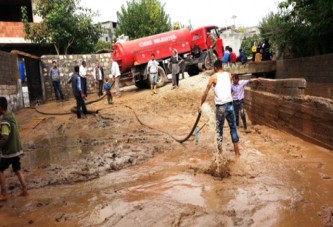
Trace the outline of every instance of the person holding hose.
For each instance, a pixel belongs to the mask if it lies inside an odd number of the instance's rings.
[[[121,96],[120,89],[120,78],[121,74],[119,66],[119,64],[111,58],[110,60],[111,64],[111,72],[112,80],[115,84],[116,92],[116,97],[120,97]]]
[[[239,140],[236,127],[236,120],[233,105],[233,99],[231,93],[231,81],[232,77],[230,73],[224,72],[221,59],[214,62],[214,74],[210,78],[207,85],[205,90],[201,98],[200,108],[205,101],[212,86],[214,91],[215,96],[216,114],[216,128],[217,136],[218,152],[222,153],[223,130],[225,119],[227,119],[230,130],[231,138],[234,145],[234,150],[236,155],[239,157],[240,153],[238,144]]]
[[[80,119],[81,117],[81,108],[84,115],[85,115],[88,113],[84,99],[86,98],[85,94],[81,86],[82,85],[81,80],[82,78],[80,77],[79,70],[79,66],[75,66],[74,68],[74,72],[68,82],[72,84],[72,88],[73,94],[76,100],[76,110],[77,118]]]

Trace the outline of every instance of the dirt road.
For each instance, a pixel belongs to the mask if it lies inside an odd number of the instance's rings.
[[[21,134],[26,152],[23,158],[23,164],[31,195],[27,198],[16,197],[19,192],[17,179],[9,170],[6,173],[11,194],[7,202],[0,204],[0,226],[197,226],[333,226],[333,152],[319,147],[287,134],[261,125],[250,125],[250,133],[239,128],[241,155],[240,159],[235,157],[228,128],[224,129],[225,135],[223,144],[224,154],[230,161],[230,177],[221,180],[205,173],[211,163],[216,149],[215,142],[213,98],[211,92],[199,124],[199,139],[197,144],[193,136],[182,145],[172,138],[183,138],[188,134],[197,116],[199,100],[208,78],[203,74],[180,81],[180,88],[172,91],[170,85],[160,88],[157,95],[151,95],[150,90],[138,90],[132,87],[126,88],[121,98],[115,98],[113,105],[108,105],[106,99],[88,106],[90,110],[100,109],[99,113],[79,120],[73,114],[59,115],[69,111],[74,104],[74,100],[61,103],[49,103],[38,107],[39,111],[58,115],[45,115],[37,113],[34,109],[24,109],[16,114],[21,127]],[[88,100],[97,99],[96,95],[89,95]]]

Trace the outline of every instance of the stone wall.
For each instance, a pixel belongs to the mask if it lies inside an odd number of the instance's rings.
[[[103,68],[106,76],[110,75],[111,70],[110,61],[111,53],[105,53],[103,54],[69,55],[49,55],[41,57],[42,69],[42,73],[46,96],[46,101],[55,100],[52,84],[50,78],[48,74],[49,70],[52,65],[52,61],[54,60],[56,61],[61,74],[61,82],[62,90],[65,96],[65,99],[72,97],[72,88],[67,82],[74,70],[74,65],[81,65],[81,63],[84,59],[87,63],[88,72],[92,72],[96,62],[98,60]],[[87,80],[88,82],[87,86],[88,94],[95,92],[97,92],[97,88],[92,76],[89,76]]]
[[[333,98],[333,54],[329,54],[327,55],[322,55],[304,58],[290,59],[278,60],[276,68],[276,79],[291,78],[304,78],[307,82],[307,94],[322,97]]]
[[[0,96],[5,96],[9,102],[9,106],[12,110],[16,110],[23,107],[23,99],[21,91],[21,85],[19,77],[18,64],[17,56],[6,52],[0,51]]]
[[[245,89],[245,99],[247,114],[253,124],[263,124],[286,132],[300,137],[309,141],[331,149],[333,149],[333,99],[304,95],[306,94],[307,84],[304,79],[284,79],[270,80],[264,79],[258,84],[254,83]]]

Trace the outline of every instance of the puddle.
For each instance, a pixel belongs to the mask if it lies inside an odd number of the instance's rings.
[[[172,176],[157,182],[145,184],[136,187],[130,188],[128,192],[124,197],[125,201],[132,202],[141,200],[154,199],[154,197],[168,197],[168,199],[173,200],[180,203],[197,205],[200,206],[204,206],[204,200],[201,195],[202,193],[202,186],[197,183],[193,182],[192,176],[182,174],[180,175]]]

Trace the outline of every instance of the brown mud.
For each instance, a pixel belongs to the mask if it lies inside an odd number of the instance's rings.
[[[234,154],[228,127],[224,128],[223,157],[216,156],[213,99],[211,92],[199,123],[199,139],[197,144],[194,137],[182,144],[175,141],[172,137],[182,139],[188,134],[196,119],[200,97],[207,82],[207,76],[200,75],[180,81],[180,88],[172,91],[170,84],[158,90],[158,94],[153,96],[149,90],[138,90],[132,87],[124,88],[121,98],[114,98],[114,105],[108,105],[106,99],[88,106],[90,110],[100,110],[98,114],[89,115],[82,119],[76,119],[75,114],[63,115],[41,115],[33,109],[25,109],[16,113],[21,129],[21,136],[26,151],[22,159],[22,165],[30,190],[30,196],[26,198],[16,197],[19,193],[19,185],[15,175],[8,170],[6,172],[10,194],[8,201],[0,204],[0,226],[259,226],[333,226],[333,152],[284,133],[261,125],[249,125],[249,132],[239,128],[241,157],[237,158]],[[67,113],[74,104],[74,99],[63,103],[52,102],[38,106],[38,110],[50,113]],[[228,163],[222,171],[225,177],[215,176],[219,162]],[[95,100],[97,95],[89,95],[88,100]]]

